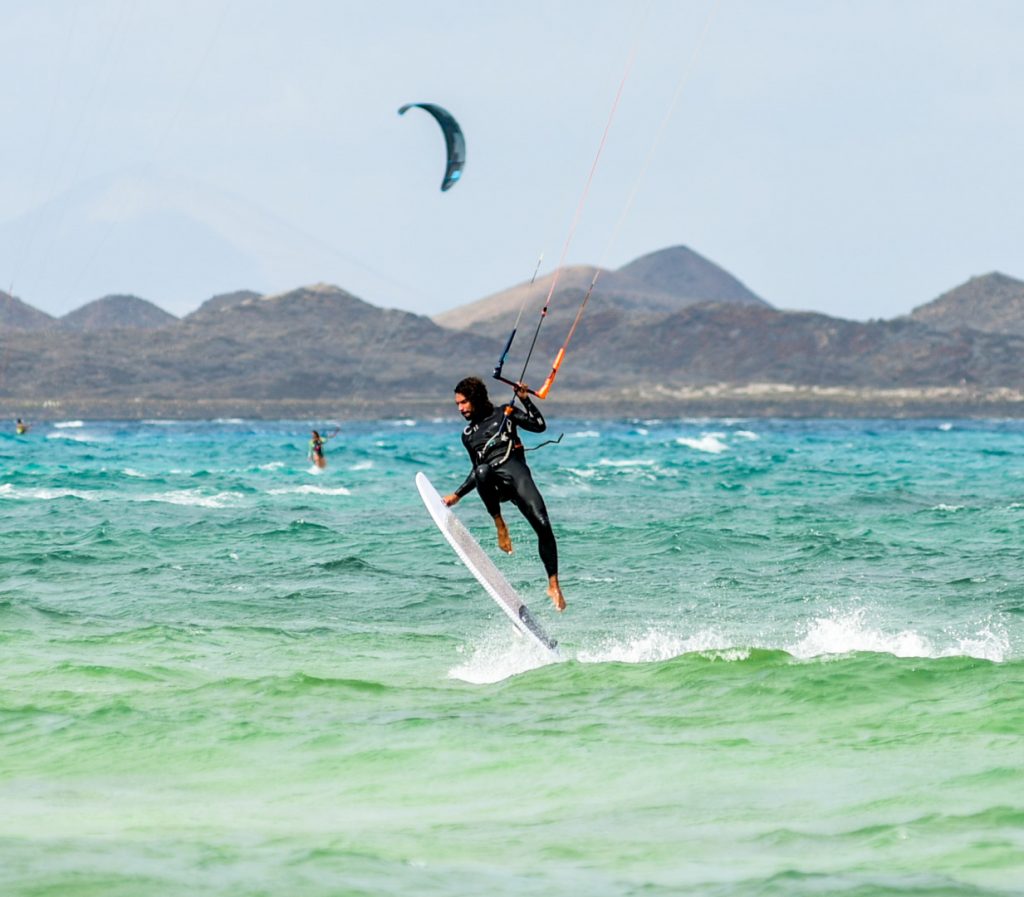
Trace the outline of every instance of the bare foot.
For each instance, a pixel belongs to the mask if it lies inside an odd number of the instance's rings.
[[[566,606],[566,602],[556,576],[549,577],[549,584],[547,592],[557,610],[561,612],[565,610]]]
[[[495,520],[497,535],[498,547],[505,553],[511,554],[513,550],[510,534],[507,526],[502,517],[497,517]]]

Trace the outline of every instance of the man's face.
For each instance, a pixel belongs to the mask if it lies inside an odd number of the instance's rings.
[[[455,401],[460,414],[467,420],[471,419],[473,411],[472,402],[460,393],[455,393]]]

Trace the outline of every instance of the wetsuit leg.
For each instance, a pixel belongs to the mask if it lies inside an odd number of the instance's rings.
[[[489,514],[494,518],[501,514],[500,505],[502,498],[502,483],[494,470],[487,464],[480,464],[475,467],[473,472],[476,488]]]
[[[500,469],[509,479],[508,500],[512,501],[531,525],[538,537],[538,551],[548,576],[558,575],[557,545],[549,519],[545,504],[528,467],[515,459],[511,459]]]

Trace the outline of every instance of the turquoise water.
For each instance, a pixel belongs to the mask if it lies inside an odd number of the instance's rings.
[[[1017,422],[554,421],[565,440],[529,456],[559,534],[567,613],[552,610],[531,535],[514,509],[508,515],[517,552],[497,561],[562,649],[559,663],[534,654],[453,555],[422,507],[412,479],[422,469],[443,492],[458,485],[467,467],[456,420],[347,423],[319,473],[304,458],[310,422],[54,422],[0,438],[0,894],[7,895],[535,895],[1024,895],[1024,424]],[[490,550],[494,529],[474,495],[456,509]]]

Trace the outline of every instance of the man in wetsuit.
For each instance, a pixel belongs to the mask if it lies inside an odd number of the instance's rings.
[[[558,581],[557,546],[545,505],[525,460],[525,451],[518,437],[517,428],[538,433],[546,429],[544,418],[531,400],[526,386],[520,383],[514,394],[522,402],[523,411],[508,403],[496,409],[489,399],[486,386],[478,377],[468,377],[460,381],[454,389],[456,405],[468,424],[463,432],[462,439],[474,467],[466,479],[453,493],[443,499],[450,507],[475,488],[495,522],[499,548],[507,553],[512,553],[511,537],[501,513],[501,501],[511,501],[527,519],[538,535],[538,550],[548,576],[548,594],[557,610],[564,610],[566,603]]]

